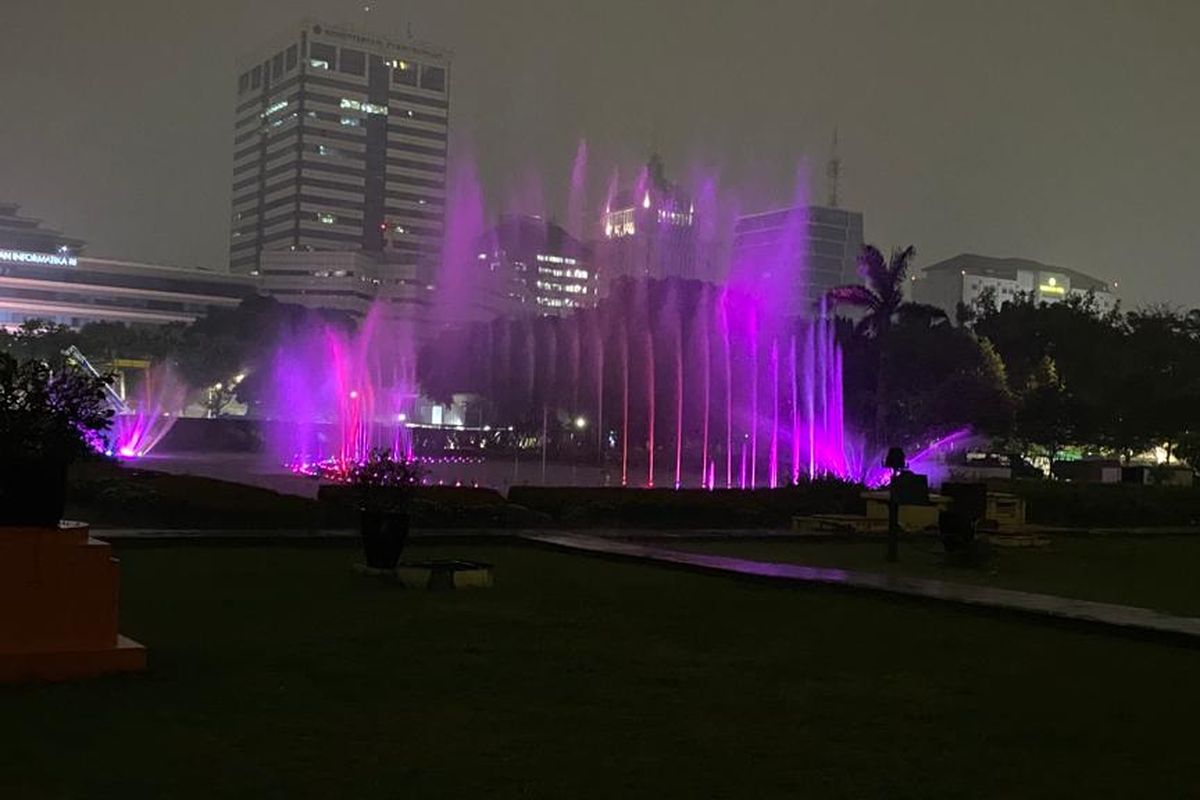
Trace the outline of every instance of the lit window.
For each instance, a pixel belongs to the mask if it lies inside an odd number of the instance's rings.
[[[605,216],[605,235],[609,238],[619,238],[634,235],[636,231],[634,219],[634,209],[630,208],[611,212]]]
[[[388,110],[387,106],[382,106],[369,103],[361,103],[361,110],[368,114],[387,116]]]
[[[280,101],[270,105],[264,110],[260,116],[264,118],[283,110],[288,107],[288,101]]]
[[[417,65],[410,62],[399,60],[390,62],[392,69],[392,82],[412,86],[417,85],[418,77],[418,72]]]
[[[342,126],[353,127],[358,127],[360,124],[360,120],[356,117],[343,116],[339,119]]]
[[[314,67],[322,69],[330,69],[336,60],[337,52],[336,47],[329,44],[318,42],[313,42],[310,46],[310,64]]]
[[[317,219],[324,224],[335,224],[338,218],[334,215],[329,213],[322,212],[317,214]]]
[[[361,110],[362,108],[362,103],[357,100],[346,98],[342,98],[340,102],[340,109]]]

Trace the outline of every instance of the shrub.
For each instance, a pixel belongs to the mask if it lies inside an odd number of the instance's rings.
[[[9,463],[16,461],[48,461],[68,463],[89,452],[92,445],[111,424],[112,410],[107,406],[105,398],[107,380],[67,369],[54,370],[45,362],[34,360],[19,362],[8,353],[0,353],[0,458]]]

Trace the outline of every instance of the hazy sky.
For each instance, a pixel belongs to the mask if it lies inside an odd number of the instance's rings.
[[[922,265],[964,251],[1035,258],[1118,280],[1125,301],[1200,305],[1200,3],[1195,0],[620,0],[420,0],[376,3],[364,18],[361,2],[293,0],[0,0],[0,35],[6,58],[0,81],[0,196],[89,243],[90,254],[224,268],[227,247],[235,57],[305,14],[402,33],[411,21],[415,36],[452,48],[452,152],[472,151],[494,213],[512,198],[545,197],[548,212],[561,214],[572,157],[581,136],[589,143],[593,192],[599,193],[616,165],[628,174],[656,145],[674,178],[713,170],[744,207],[764,207],[790,198],[797,162],[807,157],[819,200],[832,128],[840,127],[844,206],[864,211],[867,238],[883,247],[914,243]]]

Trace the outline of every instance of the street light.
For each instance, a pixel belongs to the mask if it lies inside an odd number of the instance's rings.
[[[578,416],[574,421],[575,427],[580,430],[585,429],[587,425],[587,420],[582,416]]]

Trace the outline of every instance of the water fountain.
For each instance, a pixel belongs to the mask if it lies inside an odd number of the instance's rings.
[[[154,365],[145,371],[131,397],[126,399],[126,408],[115,415],[106,439],[98,449],[123,459],[141,458],[150,453],[174,426],[187,398],[187,387],[167,365]]]
[[[281,342],[274,366],[274,395],[267,404],[274,423],[273,450],[296,470],[332,474],[381,447],[402,458],[436,455],[413,448],[412,425],[420,396],[463,392],[487,398],[494,423],[536,433],[551,420],[582,420],[594,427],[594,436],[571,430],[572,441],[586,440],[579,457],[614,468],[622,485],[713,489],[775,487],[826,476],[869,481],[881,481],[876,456],[847,424],[843,387],[843,363],[833,321],[823,306],[800,318],[786,316],[783,302],[796,289],[808,227],[803,175],[798,176],[795,207],[781,251],[750,263],[733,263],[723,285],[689,280],[617,280],[599,306],[566,316],[473,321],[478,281],[474,240],[483,226],[483,201],[477,178],[463,163],[449,185],[445,263],[437,275],[436,319],[452,325],[422,352],[411,333],[397,332],[377,306],[354,334],[324,327]],[[589,149],[581,142],[573,160],[567,204],[570,225],[583,226]],[[715,208],[716,184],[713,177],[699,180],[701,206]],[[611,204],[618,184],[615,170],[605,201]],[[635,184],[635,193],[650,180],[643,168]],[[541,196],[529,188],[522,195]]]

